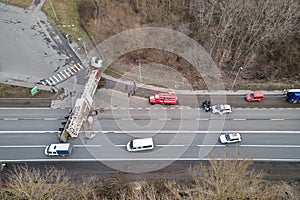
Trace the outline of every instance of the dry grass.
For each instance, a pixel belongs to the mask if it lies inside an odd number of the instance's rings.
[[[32,2],[32,0],[0,0],[0,2],[2,2],[10,4],[19,6],[25,8],[29,6]]]
[[[33,88],[28,88],[16,86],[11,85],[3,84],[0,83],[0,98],[49,98],[56,94],[47,91],[39,90],[37,94],[33,96],[31,94],[31,89]]]
[[[46,2],[43,7],[44,12],[45,12],[52,22],[61,33],[70,35],[71,40],[76,41],[79,39],[77,38],[83,39],[87,44],[89,40],[88,36],[84,30],[81,26],[80,18],[78,13],[77,4],[75,0],[60,0],[58,1],[46,1]],[[55,17],[54,12],[56,13],[57,19]],[[51,6],[51,2],[52,2],[53,8],[53,10]]]

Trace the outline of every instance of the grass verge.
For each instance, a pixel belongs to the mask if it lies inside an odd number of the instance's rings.
[[[46,91],[40,90],[33,96],[31,94],[31,88],[28,88],[16,86],[4,84],[0,83],[0,98],[49,98],[55,95],[55,93],[51,93],[50,91]]]

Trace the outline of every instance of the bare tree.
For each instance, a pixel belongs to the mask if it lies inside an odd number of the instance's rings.
[[[6,185],[1,189],[3,194],[7,195],[8,199],[66,199],[66,198],[71,190],[72,185],[68,177],[66,176],[64,171],[55,169],[53,167],[46,169],[45,173],[41,172],[39,169],[31,168],[25,165],[26,166],[16,166],[13,170],[9,172],[8,179]]]
[[[273,199],[272,193],[262,186],[264,182],[263,177],[263,173],[249,169],[253,161],[244,159],[240,160],[238,157],[238,153],[232,157],[225,153],[221,156],[222,160],[218,160],[213,156],[211,156],[208,164],[206,165],[200,162],[197,164],[189,168],[188,172],[194,184],[194,189],[191,190],[191,193],[199,199],[244,199]]]

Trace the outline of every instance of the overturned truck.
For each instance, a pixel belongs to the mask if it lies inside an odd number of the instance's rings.
[[[69,139],[78,137],[79,133],[84,121],[87,120],[89,113],[93,103],[93,98],[97,88],[99,82],[101,77],[101,73],[100,68],[102,65],[102,61],[95,57],[92,57],[91,62],[91,70],[88,76],[88,80],[84,88],[84,90],[81,96],[81,97],[76,100],[75,105],[70,114],[67,118],[67,121],[64,128],[60,133],[58,136],[60,142],[65,142]]]

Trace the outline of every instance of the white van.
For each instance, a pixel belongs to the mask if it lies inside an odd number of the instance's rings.
[[[153,139],[151,138],[146,138],[142,139],[135,139],[127,143],[127,151],[132,152],[139,151],[150,150],[154,148]]]
[[[44,150],[45,155],[50,156],[64,156],[69,155],[73,152],[72,151],[73,146],[69,143],[61,143],[57,144],[51,144],[47,146],[46,145],[45,152]]]

